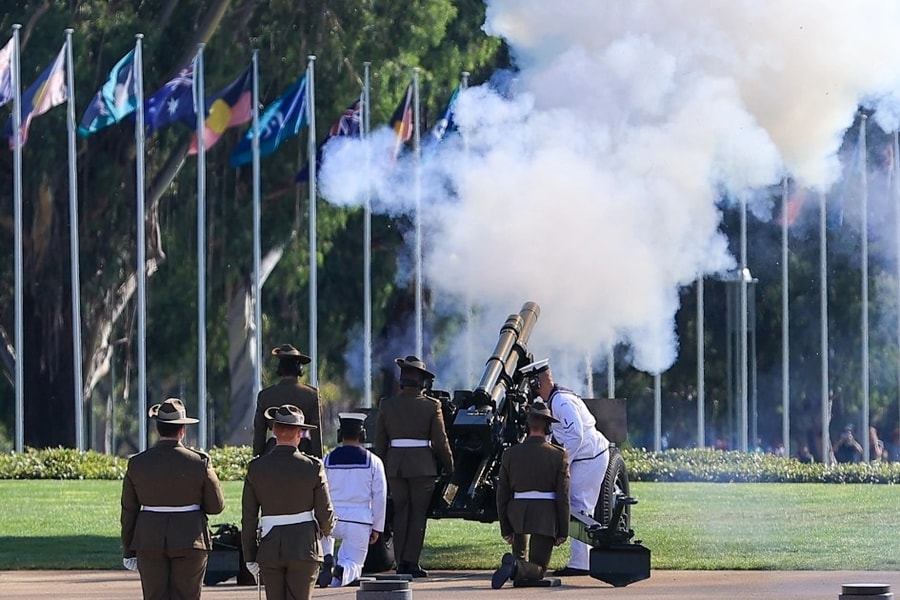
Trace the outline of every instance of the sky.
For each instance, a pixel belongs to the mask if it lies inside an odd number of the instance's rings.
[[[418,205],[422,229],[424,282],[437,300],[429,311],[476,315],[473,326],[433,359],[455,374],[483,364],[506,317],[528,301],[538,302],[542,312],[528,346],[538,358],[547,357],[571,378],[589,361],[600,369],[612,344],[625,346],[634,367],[653,374],[673,365],[679,350],[674,321],[681,289],[700,278],[725,274],[737,266],[721,230],[723,201],[737,203],[788,175],[804,186],[827,192],[841,175],[837,151],[861,104],[875,110],[875,121],[888,132],[896,127],[900,117],[900,2],[883,0],[826,3],[810,0],[731,0],[726,3],[674,0],[613,2],[566,0],[488,0],[484,32],[507,41],[515,64],[512,87],[503,95],[487,83],[475,82],[459,96],[455,113],[460,135],[424,155],[417,169],[412,160],[390,161],[390,130],[376,130],[367,149],[349,140],[326,156],[319,182],[323,198],[338,205],[360,205],[368,194],[375,212],[412,215]],[[411,282],[415,262],[407,257],[400,276]],[[361,175],[360,160],[372,166]],[[408,345],[408,326],[401,342]]]

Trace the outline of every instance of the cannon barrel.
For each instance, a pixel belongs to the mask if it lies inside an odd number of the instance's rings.
[[[518,314],[511,314],[501,328],[498,341],[490,357],[486,362],[483,374],[473,394],[476,405],[488,405],[499,408],[498,403],[501,397],[512,387],[519,361],[527,355],[527,343],[540,313],[540,306],[534,302],[526,302]]]

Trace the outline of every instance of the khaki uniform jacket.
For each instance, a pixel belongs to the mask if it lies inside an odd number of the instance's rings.
[[[152,447],[130,458],[123,482],[121,501],[121,536],[124,557],[135,557],[138,550],[152,550],[193,548],[212,550],[211,537],[207,522],[207,514],[219,514],[224,508],[224,494],[207,454],[187,448],[177,441],[163,439]],[[141,506],[186,506],[198,504],[201,510],[188,512],[157,512],[141,511]]]
[[[301,449],[320,458],[324,457],[323,452],[320,421],[320,401],[317,388],[301,383],[297,377],[284,377],[276,384],[259,391],[254,419],[253,438],[253,455],[262,455],[266,449],[266,443],[269,426],[264,415],[265,410],[271,407],[289,404],[296,406],[304,413],[305,423],[309,425],[316,425],[318,429],[308,430],[310,446],[304,449],[304,442],[301,442]]]
[[[385,462],[386,476],[402,478],[432,476],[437,475],[435,455],[448,472],[452,472],[454,467],[452,455],[446,433],[440,403],[436,400],[422,394],[420,390],[413,388],[403,388],[398,394],[383,401],[379,408],[375,445],[375,451]],[[392,447],[389,442],[398,439],[430,440],[430,446],[410,448]]]
[[[499,522],[502,536],[514,534],[538,534],[557,538],[567,536],[570,515],[569,494],[570,479],[567,453],[563,448],[551,444],[539,436],[529,436],[523,442],[508,449],[502,456],[496,495]],[[555,492],[556,500],[513,499],[514,492]]]
[[[302,453],[292,446],[276,445],[271,452],[254,459],[249,464],[242,495],[242,542],[245,561],[263,563],[285,560],[302,560],[323,561],[320,540],[320,535],[330,535],[334,526],[335,517],[323,463],[318,459]],[[260,512],[263,516],[295,514],[314,510],[315,521],[274,527],[257,543],[257,534]]]

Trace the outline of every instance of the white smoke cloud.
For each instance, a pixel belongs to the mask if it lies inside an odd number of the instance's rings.
[[[435,295],[498,318],[474,346],[488,352],[505,317],[531,299],[543,309],[530,345],[537,355],[592,353],[602,358],[611,343],[629,343],[635,367],[655,373],[669,367],[678,355],[674,321],[679,289],[702,275],[720,273],[735,266],[720,230],[719,197],[746,198],[753,189],[777,183],[787,172],[802,184],[826,190],[839,176],[836,152],[860,102],[869,100],[881,110],[883,127],[896,126],[900,83],[900,3],[890,0],[824,3],[812,0],[735,1],[722,4],[677,0],[612,2],[561,0],[489,0],[485,31],[508,41],[518,70],[514,97],[503,98],[485,86],[470,87],[459,97],[455,117],[465,144],[445,143],[421,164],[418,179],[410,163],[389,171],[377,165],[368,171],[363,144],[348,142],[327,157],[321,178],[323,196],[338,204],[358,204],[369,189],[383,212],[409,211],[420,202],[425,243],[423,260],[427,285]],[[390,139],[384,136],[368,156],[385,157]]]

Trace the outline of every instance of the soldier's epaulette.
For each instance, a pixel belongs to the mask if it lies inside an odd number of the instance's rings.
[[[306,457],[317,463],[323,464],[323,459],[315,455],[306,453],[301,451],[300,452],[301,454]]]
[[[549,442],[551,446],[563,452],[567,451],[566,450],[563,446],[552,441],[550,442]]]
[[[204,451],[192,448],[188,448],[193,452],[200,456],[203,461],[205,465],[209,465],[211,460],[210,455]]]

